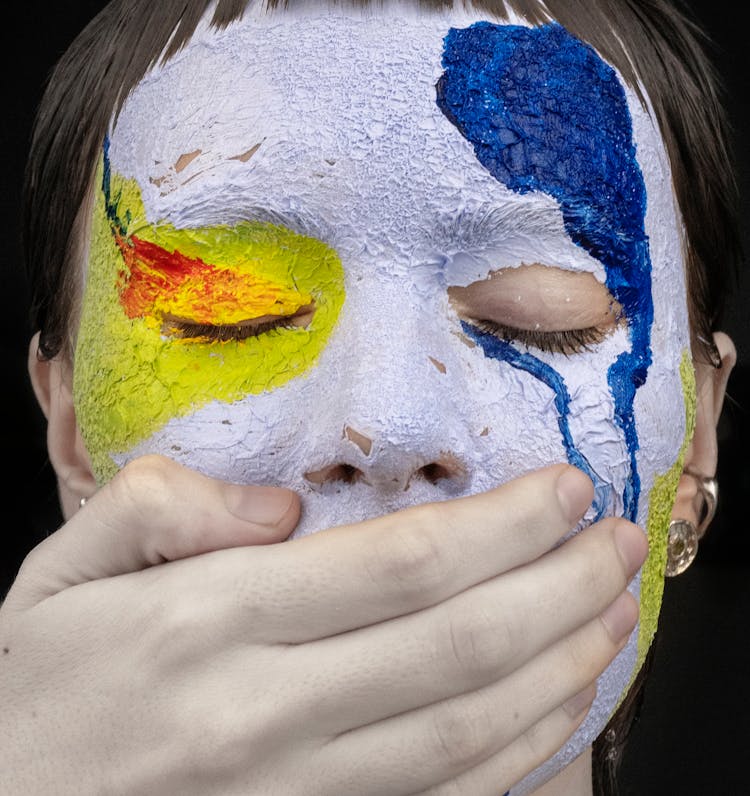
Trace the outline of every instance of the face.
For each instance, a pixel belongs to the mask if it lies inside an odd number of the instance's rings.
[[[650,558],[630,588],[642,604],[641,625],[599,683],[597,702],[570,744],[512,791],[527,794],[573,759],[600,733],[645,655],[658,618],[669,513],[691,424],[692,388],[680,229],[662,139],[635,96],[599,56],[556,24],[533,28],[516,19],[504,25],[463,12],[319,10],[265,14],[256,10],[221,33],[202,26],[185,51],[148,75],[131,95],[103,148],[75,372],[76,413],[100,483],[140,453],[159,452],[210,475],[239,483],[284,485],[301,494],[303,513],[297,536],[424,502],[475,493],[552,462],[570,462],[592,476],[597,495],[584,523],[615,513],[637,522],[652,536]]]

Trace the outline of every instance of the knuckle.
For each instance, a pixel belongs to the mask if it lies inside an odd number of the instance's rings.
[[[46,560],[47,547],[49,546],[49,537],[30,550],[26,554],[21,563],[16,576],[16,581],[19,582],[29,580],[35,581],[39,577],[39,572],[43,570]]]
[[[247,770],[259,771],[268,755],[290,740],[289,710],[280,710],[277,699],[254,690],[251,710],[244,700],[237,699],[235,688],[217,688],[213,682],[214,676],[208,676],[209,680],[190,685],[180,699],[174,700],[170,720],[170,727],[180,742],[174,753],[179,755],[179,770],[191,777],[197,776],[217,782]]]
[[[431,526],[427,524],[419,523],[406,528],[398,528],[392,533],[385,535],[375,547],[374,565],[375,569],[374,575],[378,580],[383,581],[389,591],[395,588],[399,594],[416,602],[421,602],[438,592],[451,569],[449,555]]]
[[[158,676],[165,677],[184,672],[185,668],[203,654],[210,641],[208,629],[213,626],[207,606],[183,593],[177,597],[168,598],[157,594],[142,607],[143,616],[140,625],[140,647],[150,667],[158,672]]]
[[[513,657],[518,648],[519,640],[513,623],[491,615],[488,611],[475,607],[470,609],[464,606],[451,613],[444,632],[447,639],[447,656],[457,669],[472,680],[478,679],[497,671],[508,657]]]
[[[582,555],[579,559],[579,569],[576,581],[576,590],[580,593],[595,596],[604,594],[612,589],[612,570],[611,563],[602,555]]]
[[[164,505],[165,499],[172,489],[165,458],[157,455],[147,455],[130,461],[110,479],[109,490],[113,501],[123,509],[135,510],[147,518]]]
[[[161,716],[167,748],[167,757],[173,770],[179,771],[184,781],[188,781],[197,776],[210,779],[220,768],[220,753],[224,719],[222,711],[210,712],[204,709],[203,702],[192,696],[188,698],[173,699],[166,705],[161,706]],[[211,721],[207,720],[207,715],[211,715]]]
[[[469,708],[459,700],[459,705],[454,701],[440,707],[434,714],[432,725],[432,751],[440,757],[453,772],[459,773],[475,766],[487,758],[491,752],[489,740],[491,736],[491,715],[483,708]]]
[[[243,733],[244,727],[230,701],[225,699],[220,711],[208,710],[207,706],[201,705],[201,709],[183,710],[179,712],[180,731],[189,738],[183,747],[181,765],[188,771],[192,770],[204,777],[208,774],[218,778],[248,761],[251,740]]]

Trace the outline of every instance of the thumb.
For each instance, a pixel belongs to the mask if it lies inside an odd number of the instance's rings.
[[[2,609],[20,612],[65,589],[82,583],[138,571],[165,562],[232,547],[276,543],[287,538],[297,523],[299,516],[299,500],[295,493],[281,488],[234,485],[210,478],[161,456],[149,455],[132,461],[120,471],[63,526],[32,550],[25,558]]]

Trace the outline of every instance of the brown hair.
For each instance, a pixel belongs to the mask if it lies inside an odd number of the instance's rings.
[[[534,25],[555,19],[579,38],[593,45],[637,92],[641,84],[652,105],[669,154],[675,190],[686,229],[689,314],[695,347],[712,357],[711,334],[721,321],[727,293],[742,256],[738,215],[738,189],[730,155],[730,131],[721,100],[722,88],[706,50],[707,38],[683,10],[662,0],[504,0],[474,0],[473,7],[503,20],[510,8]],[[84,29],[53,69],[38,111],[26,171],[22,211],[22,244],[32,297],[31,328],[40,331],[39,357],[51,358],[61,353],[72,357],[70,336],[77,313],[81,274],[77,266],[83,209],[104,135],[131,90],[152,66],[169,59],[188,42],[212,0],[113,0]],[[628,732],[640,704],[643,684],[651,658],[651,654],[624,702],[594,745],[594,783],[598,794],[615,793],[615,773]],[[212,22],[218,29],[241,17],[248,0],[217,0]],[[436,9],[452,6],[454,0],[420,0],[421,7]],[[268,8],[293,5],[303,0],[268,0]],[[354,5],[368,5],[367,0],[349,0]]]

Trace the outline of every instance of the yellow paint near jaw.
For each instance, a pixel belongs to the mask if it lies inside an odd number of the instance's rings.
[[[689,352],[683,351],[680,368],[685,410],[685,436],[676,460],[666,473],[656,476],[649,497],[649,507],[646,527],[649,543],[649,555],[641,570],[640,601],[637,658],[628,688],[621,695],[620,704],[643,665],[647,653],[653,641],[657,629],[663,593],[667,553],[668,528],[687,449],[694,434],[696,411],[696,390],[694,369]]]
[[[117,235],[108,215],[103,192],[99,190],[93,216],[89,269],[75,359],[74,384],[77,417],[98,481],[105,482],[117,471],[110,454],[130,450],[174,417],[183,416],[214,400],[228,402],[275,389],[312,368],[329,339],[344,300],[344,273],[338,254],[322,242],[276,225],[253,222],[180,230],[168,224],[151,225],[147,222],[138,184],[111,173],[111,197],[116,197],[118,217],[127,219],[127,236]],[[230,325],[268,315],[288,316],[311,302],[316,308],[308,327],[275,328],[257,336],[227,340],[187,339],[162,333],[163,320],[167,315],[197,324]],[[103,163],[99,163],[98,184],[102,185]]]

